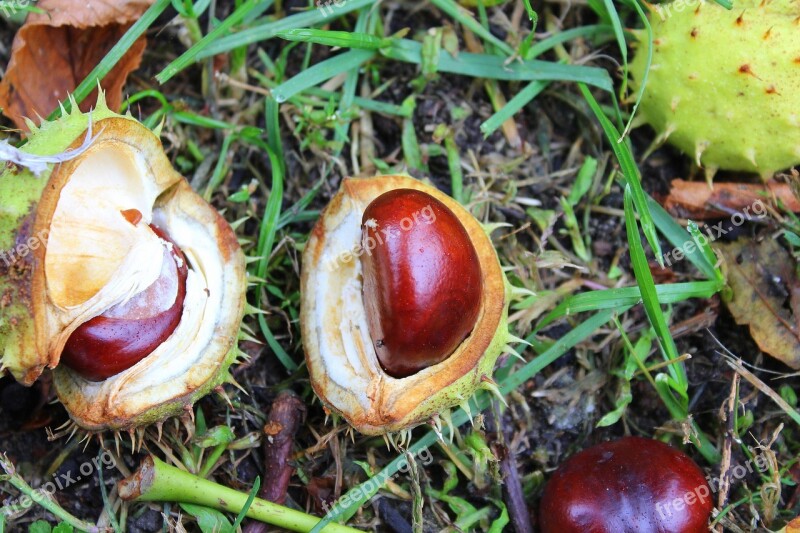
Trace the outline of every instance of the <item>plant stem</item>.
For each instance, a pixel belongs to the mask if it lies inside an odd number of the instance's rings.
[[[120,497],[124,500],[149,501],[163,502],[168,501],[196,504],[232,513],[239,513],[245,506],[248,495],[199,477],[167,464],[152,456],[148,456],[143,461],[138,471],[128,478],[119,482],[118,489]],[[308,532],[316,526],[320,518],[280,505],[255,498],[246,513],[248,517],[286,529],[299,532]],[[359,530],[331,522],[322,531],[329,533],[357,533]]]
[[[38,489],[33,489],[22,477],[17,474],[14,466],[4,453],[0,457],[0,467],[5,473],[5,475],[0,476],[0,480],[8,482],[26,496],[19,499],[19,505],[26,507],[31,503],[24,504],[23,500],[28,498],[42,507],[51,513],[63,522],[67,523],[77,530],[92,533],[97,533],[108,530],[106,528],[102,528],[84,521],[74,516],[59,506],[57,502],[50,497],[48,493]]]

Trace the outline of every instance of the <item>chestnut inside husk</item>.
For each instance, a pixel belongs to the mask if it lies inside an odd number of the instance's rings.
[[[233,231],[220,215],[173,169],[157,136],[129,116],[121,116],[109,111],[101,97],[94,111],[86,115],[77,110],[57,121],[33,128],[24,150],[35,155],[50,155],[81,146],[93,129],[94,135],[74,158],[50,167],[39,177],[24,169],[7,169],[0,178],[0,194],[7,208],[0,220],[0,245],[7,248],[24,243],[38,244],[0,268],[0,293],[6,303],[0,307],[0,345],[3,367],[24,383],[32,383],[45,367],[54,367],[54,383],[59,397],[75,423],[86,430],[127,429],[148,424],[179,413],[222,382],[231,380],[227,369],[237,356],[237,340],[244,310],[246,286],[244,256]],[[150,337],[135,350],[128,335],[138,332]],[[67,345],[70,366],[59,363]]]
[[[507,329],[507,310],[511,292],[486,228],[456,201],[434,188],[409,176],[393,175],[371,178],[346,178],[314,227],[304,251],[301,285],[301,328],[311,383],[316,393],[329,409],[345,418],[355,429],[368,435],[400,432],[448,413],[451,408],[460,405],[466,409],[466,403],[478,388],[495,389],[491,376],[497,358],[515,338]],[[367,248],[362,242],[370,217],[364,217],[371,203],[383,195],[395,190],[409,190],[424,193],[445,207],[463,229],[477,260],[476,270],[480,276],[477,312],[466,328],[466,338],[457,333],[456,347],[437,362],[394,377],[384,369],[376,352],[383,340],[370,335],[370,320],[376,321],[376,312],[369,313],[368,308],[395,307],[391,289],[384,296],[384,303],[376,306],[367,302],[381,300],[364,291],[376,291],[369,283],[370,262],[383,262],[407,255],[371,250],[372,257],[364,257]],[[414,245],[413,232],[398,237]],[[458,277],[458,272],[441,272],[441,278]],[[449,314],[468,313],[465,306]],[[433,249],[446,250],[448,246],[436,244]],[[426,245],[423,250],[408,248],[424,256]],[[425,282],[406,286],[429,287]],[[403,266],[384,266],[389,270]]]

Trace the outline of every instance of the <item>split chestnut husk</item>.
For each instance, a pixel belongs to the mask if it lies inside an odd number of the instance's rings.
[[[396,175],[371,178],[347,178],[317,221],[304,251],[301,287],[301,327],[311,385],[324,404],[363,434],[393,434],[447,415],[457,405],[468,411],[467,402],[478,388],[497,390],[491,378],[497,357],[516,339],[507,329],[508,304],[512,293],[486,228],[459,203],[434,188],[408,176]]]
[[[87,114],[75,111],[54,122],[32,127],[23,155],[48,156],[74,150],[63,162],[48,165],[38,176],[23,167],[8,167],[0,178],[0,250],[5,251],[0,264],[0,346],[3,367],[22,383],[31,384],[46,367],[54,368],[54,381],[58,396],[76,424],[89,431],[137,428],[182,412],[222,382],[231,380],[228,368],[237,355],[237,341],[245,304],[245,259],[234,232],[224,219],[173,169],[157,136],[130,116],[121,116],[108,110],[101,95],[96,110]]]

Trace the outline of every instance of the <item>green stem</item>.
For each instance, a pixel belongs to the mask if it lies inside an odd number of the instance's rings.
[[[248,499],[248,495],[204,479],[167,464],[152,456],[148,456],[143,461],[138,471],[128,478],[121,481],[118,486],[119,495],[124,500],[190,503],[236,514],[244,508]],[[318,522],[320,518],[255,497],[246,513],[248,517],[289,530],[299,532],[309,532]],[[359,530],[331,522],[322,531],[329,533],[358,533]]]
[[[208,476],[211,470],[227,448],[228,442],[226,442],[216,446],[212,452],[206,460],[199,473],[200,477],[205,478]]]
[[[57,502],[53,499],[44,491],[30,487],[24,479],[16,473],[15,467],[5,454],[0,455],[0,467],[5,473],[5,475],[0,476],[0,480],[5,481],[9,483],[21,492],[28,498],[57,517],[61,521],[67,523],[77,530],[93,533],[97,533],[108,530],[79,519],[60,507]]]

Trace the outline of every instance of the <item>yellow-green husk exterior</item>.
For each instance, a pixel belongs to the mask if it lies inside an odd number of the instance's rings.
[[[727,10],[713,2],[679,2],[654,5],[649,17],[653,31],[653,59],[639,113],[659,134],[658,140],[666,140],[680,149],[712,173],[717,169],[754,172],[766,176],[800,163],[800,10],[800,4],[790,0],[744,0],[735,2],[733,10]],[[634,90],[642,83],[648,56],[647,33],[642,29],[638,34],[637,52],[631,66]]]
[[[347,178],[319,218],[304,249],[301,282],[301,329],[310,381],[317,395],[330,410],[341,416],[359,432],[372,435],[401,433],[420,424],[449,418],[450,408],[460,406],[468,411],[467,402],[479,387],[498,392],[491,378],[498,355],[511,351],[508,344],[519,340],[508,332],[508,307],[512,293],[486,228],[456,201],[433,187],[408,176],[392,175],[372,178]],[[360,250],[362,216],[367,206],[381,194],[400,188],[421,190],[447,206],[457,217],[467,232],[479,258],[483,280],[481,309],[473,331],[447,359],[407,377],[396,379],[385,373],[378,362],[366,322],[366,313],[362,293]]]
[[[25,168],[6,166],[0,177],[0,250],[3,254],[0,258],[0,361],[3,369],[11,373],[18,381],[29,385],[35,381],[46,366],[53,366],[58,361],[51,361],[44,352],[41,342],[36,340],[32,303],[31,285],[35,264],[39,259],[35,253],[43,244],[41,229],[35,231],[34,226],[37,206],[51,174],[52,165],[38,177]],[[45,156],[64,152],[87,130],[88,116],[81,113],[71,113],[56,122],[44,122],[40,128],[31,127],[32,132],[23,148],[24,153]],[[91,113],[94,122],[117,115],[107,108],[101,94],[98,108]]]
[[[228,370],[239,353],[237,343],[245,307],[246,278],[244,254],[231,227],[172,167],[157,136],[133,118],[110,112],[101,97],[91,115],[76,110],[56,121],[33,127],[24,151],[49,156],[82,146],[92,124],[92,141],[74,157],[51,166],[37,178],[26,169],[7,168],[0,179],[0,244],[8,249],[30,240],[37,245],[22,257],[19,253],[8,266],[0,262],[0,350],[3,367],[24,383],[32,383],[46,367],[55,368],[53,376],[56,391],[75,424],[88,431],[132,430],[190,410],[193,403],[223,382],[233,381]],[[59,362],[66,340],[78,326],[148,288],[159,276],[165,242],[149,229],[152,224],[162,229],[183,252],[189,265],[182,317],[175,331],[152,352],[130,368],[99,382],[90,381]],[[132,223],[124,214],[134,208],[142,220]]]

